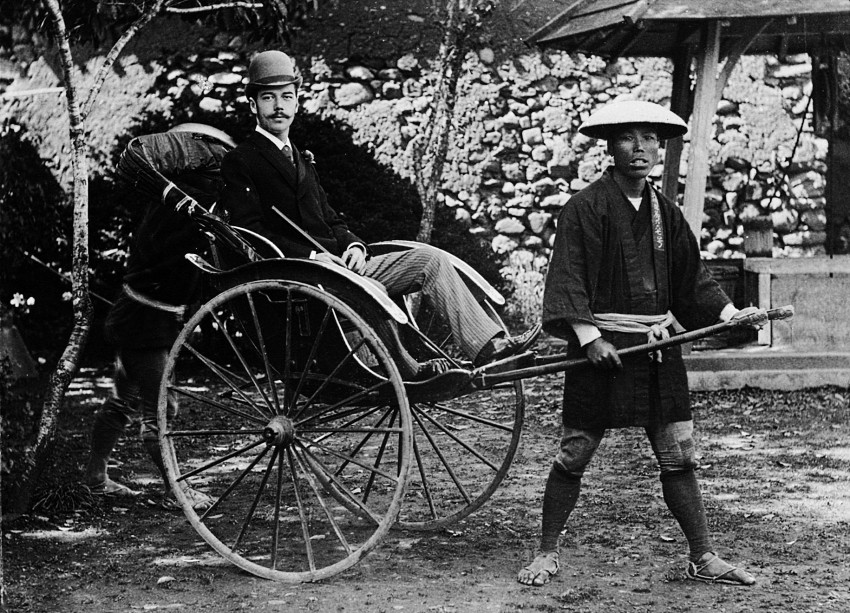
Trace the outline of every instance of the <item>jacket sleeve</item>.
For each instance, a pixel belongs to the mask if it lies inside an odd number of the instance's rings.
[[[346,250],[348,246],[354,243],[362,243],[365,247],[366,243],[356,235],[350,231],[346,223],[334,209],[328,203],[326,194],[320,183],[318,175],[312,164],[309,164],[307,172],[312,173],[312,179],[318,193],[317,197],[321,208],[321,212],[324,222],[330,229],[336,243],[337,250],[340,254]]]
[[[717,323],[721,312],[726,305],[732,302],[720,286],[711,276],[702,259],[696,239],[679,208],[671,205],[671,240],[673,252],[671,311],[678,321],[687,329],[696,329]]]
[[[557,231],[544,288],[542,324],[546,332],[567,340],[571,345],[578,342],[572,327],[572,323],[581,322],[595,325],[591,307],[593,291],[593,281],[598,275],[598,263],[593,255],[598,252],[601,235],[597,224],[592,224],[592,216],[581,213],[590,204],[579,197],[573,197],[565,206],[558,219]]]

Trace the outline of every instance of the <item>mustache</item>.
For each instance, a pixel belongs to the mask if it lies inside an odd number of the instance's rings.
[[[267,116],[274,119],[284,118],[288,119],[294,117],[294,115],[292,115],[284,113],[274,113],[270,115]]]

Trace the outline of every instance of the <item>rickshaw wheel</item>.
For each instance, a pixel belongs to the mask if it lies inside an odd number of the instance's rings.
[[[517,451],[524,419],[525,403],[522,381],[518,380],[484,390],[480,390],[448,400],[430,401],[426,398],[409,397],[414,435],[412,465],[405,499],[397,524],[398,528],[413,530],[435,530],[445,528],[475,512],[492,496],[507,474]],[[445,325],[424,305],[416,315],[420,330],[450,356],[459,357],[460,353]],[[482,305],[492,319],[505,330],[505,325],[491,304],[485,301]]]
[[[412,422],[403,382],[388,350],[362,315],[370,313],[370,305],[349,305],[325,291],[304,283],[276,279],[246,282],[227,289],[202,306],[189,320],[172,347],[160,391],[158,418],[160,444],[170,486],[190,523],[209,545],[237,566],[260,577],[287,582],[317,581],[349,568],[377,545],[397,519],[406,487],[412,449]],[[188,486],[209,496],[212,507],[196,510],[184,489]],[[180,399],[180,410],[171,410],[170,397]]]

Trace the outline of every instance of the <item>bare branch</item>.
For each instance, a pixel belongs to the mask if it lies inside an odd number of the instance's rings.
[[[109,51],[97,73],[88,96],[83,106],[83,118],[87,118],[95,101],[110,70],[128,42],[134,37],[138,30],[154,18],[162,9],[167,0],[157,0],[135,21],[129,27]],[[57,0],[48,0],[52,2]]]
[[[171,14],[182,14],[206,12],[229,8],[238,8],[259,9],[263,7],[263,3],[233,1],[217,4],[189,8],[169,7],[165,7],[165,12]]]
[[[60,86],[58,87],[53,87],[39,88],[27,90],[19,90],[11,92],[5,92],[0,95],[0,100],[3,100],[28,97],[40,95],[51,94],[64,93],[65,88]]]
[[[45,0],[56,35],[56,39],[62,61],[62,65],[67,68],[64,76],[65,86],[65,94],[68,101],[68,110],[72,117],[80,112],[76,89],[70,85],[75,81],[76,70],[70,47],[69,35],[67,31],[58,0]]]

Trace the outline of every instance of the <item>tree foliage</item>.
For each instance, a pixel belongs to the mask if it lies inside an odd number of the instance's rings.
[[[163,4],[162,12],[179,15],[190,20],[203,19],[223,31],[240,31],[250,40],[260,40],[266,43],[279,42],[290,43],[293,35],[320,3],[318,0],[171,0]],[[66,0],[61,7],[70,43],[74,45],[88,44],[97,47],[112,44],[137,20],[154,6],[162,3],[155,0]],[[49,15],[46,3],[15,0],[0,0],[0,48],[12,49],[12,25],[31,33],[40,32],[53,37],[49,24]]]
[[[10,286],[10,274],[31,254],[43,260],[56,260],[67,247],[67,241],[63,238],[62,225],[69,220],[63,218],[63,208],[55,205],[64,201],[64,194],[52,174],[42,163],[38,152],[29,139],[25,128],[14,123],[0,127],[0,158],[3,162],[0,166],[0,184],[3,188],[0,192],[0,288],[7,292]],[[1,297],[7,303],[5,292]]]

